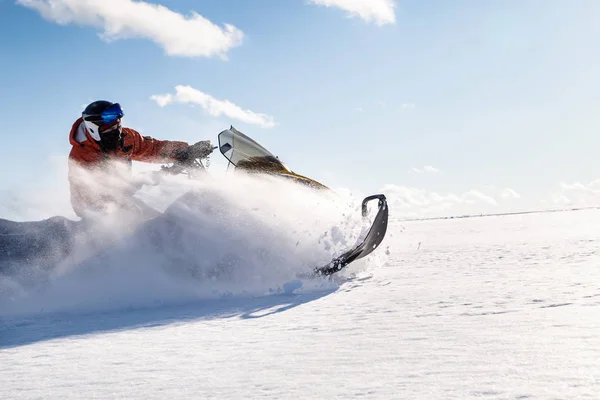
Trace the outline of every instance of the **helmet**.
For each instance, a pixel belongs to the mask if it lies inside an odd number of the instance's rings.
[[[104,100],[100,100],[91,103],[86,107],[82,113],[82,117],[86,127],[93,139],[97,141],[106,150],[115,150],[121,141],[122,135],[121,119],[124,115],[123,111],[119,103],[114,103]]]

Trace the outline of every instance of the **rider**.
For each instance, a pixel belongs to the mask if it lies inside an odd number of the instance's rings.
[[[104,211],[111,204],[126,207],[129,200],[133,201],[132,196],[135,190],[115,190],[109,182],[116,176],[114,167],[123,166],[130,171],[132,160],[153,163],[185,162],[189,160],[206,157],[213,151],[210,141],[200,141],[193,145],[180,141],[157,140],[149,136],[143,136],[135,130],[121,125],[121,119],[124,114],[120,104],[99,100],[89,104],[82,113],[82,116],[75,121],[70,132],[70,143],[72,147],[69,156],[69,180],[71,195],[71,202],[73,209],[78,216],[83,217],[87,211]],[[102,172],[106,178],[97,179],[86,177],[85,172]]]

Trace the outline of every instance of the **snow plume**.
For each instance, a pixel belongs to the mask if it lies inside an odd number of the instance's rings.
[[[395,2],[392,0],[309,0],[310,3],[317,5],[328,7],[336,7],[349,13],[350,16],[357,16],[368,22],[374,22],[378,25],[393,24],[396,22],[395,11]]]
[[[164,107],[175,102],[186,104],[195,104],[199,105],[212,116],[217,117],[224,115],[229,118],[250,124],[268,128],[274,127],[276,124],[273,117],[265,114],[254,112],[250,110],[245,110],[228,100],[220,100],[216,99],[210,95],[189,86],[177,85],[175,88],[176,94],[166,94],[152,95],[150,98],[156,102],[160,107]]]
[[[219,56],[225,59],[228,51],[243,42],[243,32],[231,25],[227,24],[221,28],[202,16],[194,12],[187,17],[162,6],[141,1],[125,0],[17,0],[18,4],[36,10],[46,19],[62,25],[71,24],[88,25],[104,29],[100,37],[107,41],[131,38],[145,38],[151,40],[164,49],[169,56],[201,57]]]
[[[209,175],[194,181],[183,175],[162,175],[157,185],[146,185],[135,197],[144,197],[147,205],[164,214],[146,221],[136,213],[117,209],[101,218],[91,215],[89,222],[78,226],[69,255],[59,260],[44,258],[30,260],[16,268],[23,276],[0,277],[0,316],[60,311],[86,312],[92,310],[106,310],[215,299],[225,296],[259,296],[281,293],[289,282],[297,281],[297,274],[309,272],[313,267],[327,264],[332,258],[354,245],[364,226],[360,217],[360,199],[317,192],[274,178],[258,178],[238,173],[213,178]],[[113,196],[118,197],[141,177],[128,178],[126,169],[116,166],[108,173],[75,170],[72,177],[92,185],[99,184]],[[301,291],[334,287],[332,282],[306,280]],[[362,260],[353,268],[360,268]]]

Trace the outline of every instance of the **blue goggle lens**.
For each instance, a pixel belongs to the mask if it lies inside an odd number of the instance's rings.
[[[123,111],[119,103],[115,103],[102,112],[101,116],[103,124],[109,124],[114,122],[118,119],[123,117],[124,115]]]

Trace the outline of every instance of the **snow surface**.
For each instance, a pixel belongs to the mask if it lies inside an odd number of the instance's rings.
[[[600,228],[600,210],[459,219],[403,222],[393,217],[382,247],[334,280],[300,280],[294,275],[350,245],[358,233],[347,217],[359,211],[360,198],[350,213],[343,205],[348,199],[332,200],[336,207],[291,188],[267,206],[234,204],[217,225],[207,214],[185,206],[142,235],[126,236],[109,255],[81,257],[34,289],[5,279],[0,294],[0,399],[94,398],[256,398],[499,399],[597,399],[600,392]],[[238,257],[236,273],[206,277],[211,265],[228,256]],[[192,263],[201,273],[195,280],[164,266]],[[187,226],[182,237],[202,237],[190,242],[170,240],[174,221]],[[203,199],[213,205],[239,198],[240,191],[222,189],[215,200]],[[265,188],[244,191],[244,201],[266,195]],[[169,246],[156,246],[163,240],[179,249],[169,255]],[[250,214],[257,213],[262,217],[249,223]],[[235,247],[219,241],[225,236]]]

